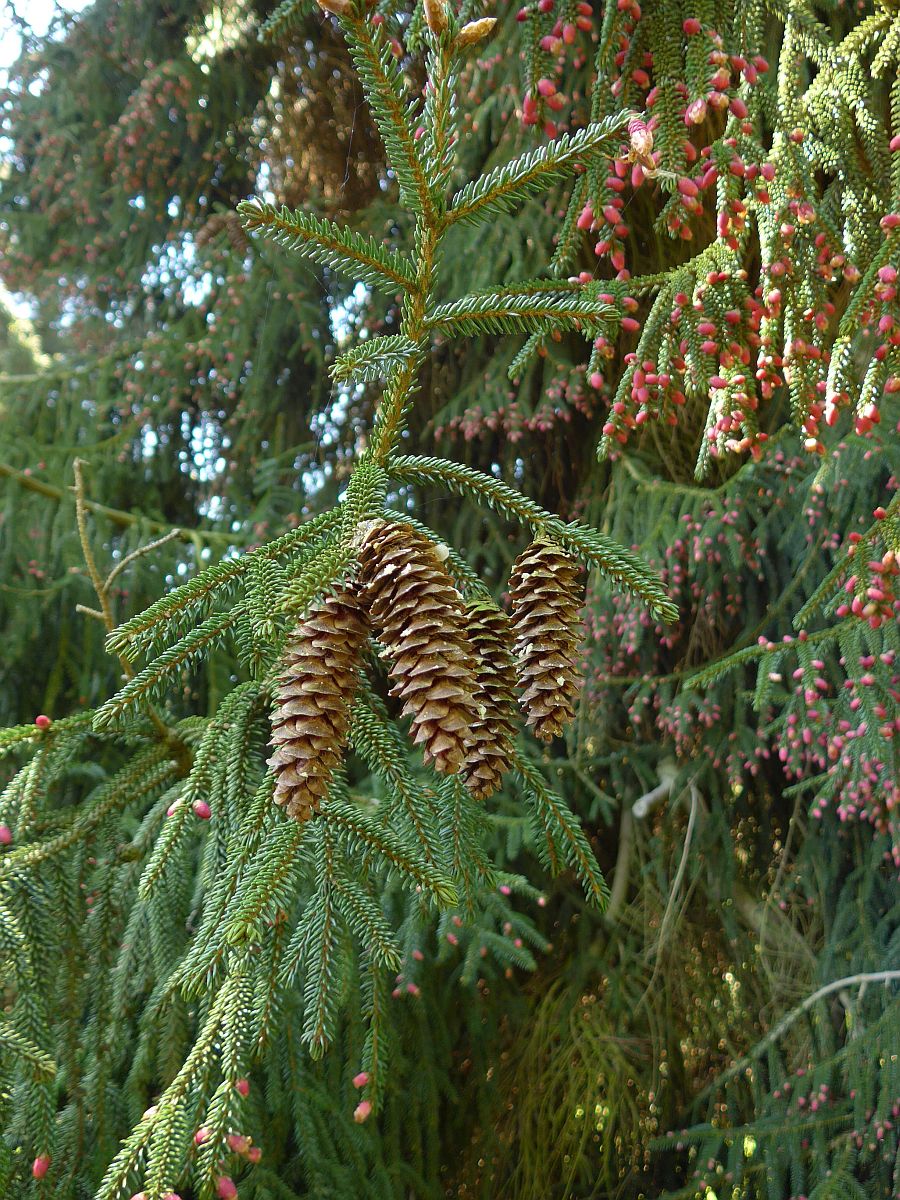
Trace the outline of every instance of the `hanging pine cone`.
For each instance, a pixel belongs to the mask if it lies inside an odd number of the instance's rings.
[[[549,741],[560,735],[564,727],[574,716],[574,703],[580,684],[576,663],[580,632],[581,589],[577,585],[577,567],[562,548],[548,541],[536,541],[519,556],[514,565],[509,584],[519,681],[523,689],[520,702],[527,714],[527,724],[539,739]]]
[[[333,773],[340,761],[347,735],[350,703],[356,687],[359,661],[368,633],[368,623],[354,591],[344,590],[321,601],[289,638],[284,655],[284,667],[276,693],[277,700],[272,719],[271,744],[275,750],[268,762],[276,778],[274,798],[295,819],[302,822],[314,815],[327,792]]]
[[[242,257],[247,253],[251,244],[237,213],[233,212],[218,212],[210,215],[206,221],[197,231],[195,238],[196,247],[202,247],[210,242],[224,231],[235,253]]]
[[[475,695],[478,717],[471,730],[472,741],[467,753],[464,769],[465,784],[475,799],[481,800],[492,796],[500,787],[502,776],[511,766],[510,755],[514,738],[513,716],[515,709],[515,665],[511,650],[513,639],[509,617],[489,603],[478,602],[468,609],[468,637],[475,653],[477,688]]]
[[[391,694],[403,700],[403,714],[411,718],[414,743],[423,745],[425,761],[443,774],[454,774],[462,768],[472,727],[477,718],[474,696],[476,688],[474,658],[467,640],[462,601],[430,540],[403,523],[378,520],[370,524],[360,550],[361,580],[374,629],[390,663]]]

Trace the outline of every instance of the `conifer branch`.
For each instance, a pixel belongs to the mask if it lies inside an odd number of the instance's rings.
[[[79,807],[68,828],[54,837],[17,848],[0,858],[0,876],[15,875],[24,870],[29,870],[72,846],[94,830],[114,809],[131,804],[161,790],[178,776],[178,765],[168,757],[164,746],[154,744],[140,752],[115,775],[97,789],[90,799]]]
[[[57,1065],[49,1055],[5,1019],[0,1019],[0,1053],[8,1053],[26,1064],[32,1077],[36,1082],[53,1080],[57,1072]]]
[[[401,953],[393,931],[385,919],[384,915],[371,895],[345,871],[337,870],[333,878],[336,901],[355,937],[360,941],[376,965],[392,971],[397,971],[401,963]]]
[[[417,861],[408,851],[401,840],[391,831],[380,826],[360,806],[331,797],[321,808],[320,820],[342,832],[347,839],[351,848],[354,844],[364,846],[374,851],[378,858],[415,886],[420,886],[431,894],[440,907],[451,907],[456,901],[456,890],[453,883],[435,868]]]
[[[193,578],[157,600],[142,612],[122,623],[111,633],[107,643],[111,653],[133,653],[152,643],[155,629],[178,620],[195,619],[204,606],[248,570],[254,557],[277,559],[288,554],[305,543],[327,533],[340,519],[340,511],[334,509],[317,516],[275,539],[238,557],[224,559],[206,568]]]
[[[440,845],[435,829],[435,815],[429,798],[417,784],[408,768],[405,746],[377,696],[363,683],[351,709],[350,739],[356,751],[388,785],[391,808],[395,809],[396,799],[401,802],[404,815],[415,832],[426,860],[431,864],[440,860]]]
[[[234,622],[235,613],[213,614],[145,667],[127,682],[125,686],[98,709],[94,717],[95,728],[102,730],[128,709],[137,706],[151,697],[160,694],[175,672],[191,664],[204,652],[221,641]]]
[[[447,216],[449,225],[458,221],[478,222],[494,213],[511,211],[523,200],[535,195],[572,174],[574,168],[611,151],[621,140],[623,131],[632,115],[626,111],[591,124],[573,134],[562,134],[554,141],[493,170],[465,187],[453,197]]]
[[[540,772],[520,754],[515,759],[515,768],[521,778],[528,797],[542,824],[546,823],[546,827],[552,839],[550,853],[553,858],[555,846],[559,847],[568,864],[574,869],[585,891],[587,898],[603,912],[609,901],[609,889],[578,819],[562,798],[549,787]]]
[[[426,313],[426,323],[431,330],[450,336],[476,336],[493,333],[517,334],[523,331],[548,333],[554,330],[578,329],[589,335],[600,333],[605,322],[613,318],[616,312],[612,307],[592,298],[534,291],[521,294],[500,292],[485,295],[475,294],[433,308]]]
[[[305,19],[307,14],[307,5],[306,0],[282,0],[260,26],[259,35],[260,40],[267,42],[275,41],[287,35]]]
[[[381,28],[373,25],[367,17],[349,16],[341,20],[351,54],[384,145],[388,160],[397,178],[402,203],[414,212],[420,213],[429,226],[433,226],[436,216],[430,187],[416,144],[411,110],[413,105],[407,97],[404,80]]]
[[[395,294],[398,289],[409,290],[416,285],[414,265],[400,253],[350,230],[339,227],[327,219],[299,210],[292,211],[285,207],[279,208],[255,198],[241,202],[236,208],[247,232],[261,232],[281,247],[302,254],[316,262],[373,287]]]
[[[418,354],[420,348],[412,340],[402,335],[387,335],[365,341],[338,356],[331,367],[332,378],[339,383],[353,381],[357,383],[370,382],[388,377],[393,370],[406,364],[409,359]]]
[[[583,526],[564,523],[503,482],[448,460],[409,456],[394,456],[387,463],[392,477],[420,484],[437,484],[497,509],[518,522],[529,526],[535,531],[564,545],[644,600],[662,620],[677,620],[677,610],[656,578],[637,555],[603,535]]]
[[[723,1087],[732,1079],[736,1078],[754,1062],[759,1061],[769,1048],[776,1043],[796,1021],[822,1000],[833,993],[853,988],[865,989],[869,984],[889,984],[900,980],[900,970],[884,970],[875,972],[864,972],[830,981],[809,995],[798,1005],[787,1013],[754,1047],[751,1053],[733,1063],[706,1088],[697,1098],[698,1104],[714,1091]]]

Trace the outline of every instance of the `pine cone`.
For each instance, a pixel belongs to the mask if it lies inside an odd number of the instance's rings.
[[[531,544],[515,562],[509,584],[519,681],[524,691],[519,700],[527,714],[527,724],[539,739],[549,741],[562,733],[564,726],[574,718],[574,704],[580,685],[576,664],[580,633],[581,590],[576,583],[577,567],[562,548],[547,540]]]
[[[475,698],[479,715],[471,730],[472,743],[468,751],[464,768],[466,785],[474,798],[481,800],[492,796],[500,787],[502,776],[510,767],[510,754],[514,737],[513,715],[515,710],[515,665],[511,650],[513,640],[509,617],[491,604],[479,602],[468,609],[468,635],[476,657],[477,688]]]
[[[224,231],[235,253],[242,257],[246,255],[251,243],[236,212],[218,212],[210,215],[205,222],[197,231],[195,237],[195,243],[198,248],[207,244]]]
[[[356,687],[359,661],[368,633],[368,623],[355,591],[345,590],[322,600],[288,639],[272,722],[271,744],[275,750],[268,763],[276,775],[274,799],[295,819],[302,822],[313,816],[327,792],[333,772],[339,763],[347,736],[350,704]]]
[[[360,550],[361,582],[375,632],[390,662],[391,694],[403,700],[403,714],[411,717],[414,743],[423,745],[425,761],[443,774],[455,774],[464,764],[471,729],[478,717],[474,696],[476,686],[474,657],[466,637],[463,603],[430,540],[403,523],[378,520],[370,525]]]

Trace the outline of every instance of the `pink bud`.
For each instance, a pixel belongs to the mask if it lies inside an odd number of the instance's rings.
[[[11,829],[7,824],[0,824],[0,845],[10,845],[13,840],[13,835]]]
[[[353,1117],[356,1123],[361,1124],[367,1120],[371,1113],[372,1109],[371,1102],[364,1100],[359,1103],[354,1111]]]
[[[579,216],[576,225],[581,230],[588,230],[594,221],[594,215],[591,205],[586,205]]]
[[[367,1072],[363,1071],[353,1077],[352,1083],[355,1088],[363,1088],[369,1081],[369,1076]]]
[[[695,36],[700,33],[702,28],[701,23],[697,18],[686,18],[683,23],[683,31],[686,36]]]
[[[889,144],[889,148],[891,152],[900,152],[900,134],[896,134],[891,140]]]
[[[705,120],[707,111],[706,101],[701,98],[690,103],[686,110],[684,120],[686,125],[696,125],[700,124]]]
[[[242,1097],[247,1097],[251,1088],[249,1082],[246,1078],[240,1078],[235,1083],[235,1088]]]
[[[39,1180],[45,1177],[50,1166],[51,1161],[49,1155],[43,1154],[35,1158],[32,1165],[32,1172],[33,1178]]]
[[[234,1200],[238,1195],[237,1187],[231,1178],[226,1176],[218,1177],[216,1194],[219,1200]]]
[[[261,1160],[262,1155],[262,1151],[260,1147],[252,1146],[248,1149],[246,1157],[250,1163],[255,1164]]]
[[[33,722],[38,729],[45,730],[50,727],[52,722],[50,717],[43,714],[39,714]]]
[[[211,816],[211,809],[209,805],[206,801],[198,799],[193,802],[192,807],[195,816],[202,820],[208,820]]]
[[[208,1127],[199,1127],[195,1133],[194,1138],[194,1143],[199,1146],[202,1145],[209,1140],[211,1133]]]
[[[537,92],[543,97],[549,97],[554,95],[557,89],[553,82],[545,78],[541,78],[537,84]]]
[[[891,213],[886,215],[881,219],[880,226],[884,231],[889,231],[900,228],[900,214],[895,213]]]
[[[248,1152],[251,1143],[250,1138],[245,1135],[236,1133],[232,1133],[227,1136],[226,1141],[229,1148],[232,1152],[240,1155],[244,1155]]]

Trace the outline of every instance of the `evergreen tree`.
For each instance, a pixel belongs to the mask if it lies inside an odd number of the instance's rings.
[[[900,466],[900,15],[894,6],[728,0],[530,0],[521,10],[354,0],[166,4],[103,0],[26,40],[3,97],[2,280],[32,317],[5,321],[0,396],[3,663],[0,672],[1,1195],[79,1200],[325,1197],[893,1197],[898,1190],[900,907],[898,903]]]

